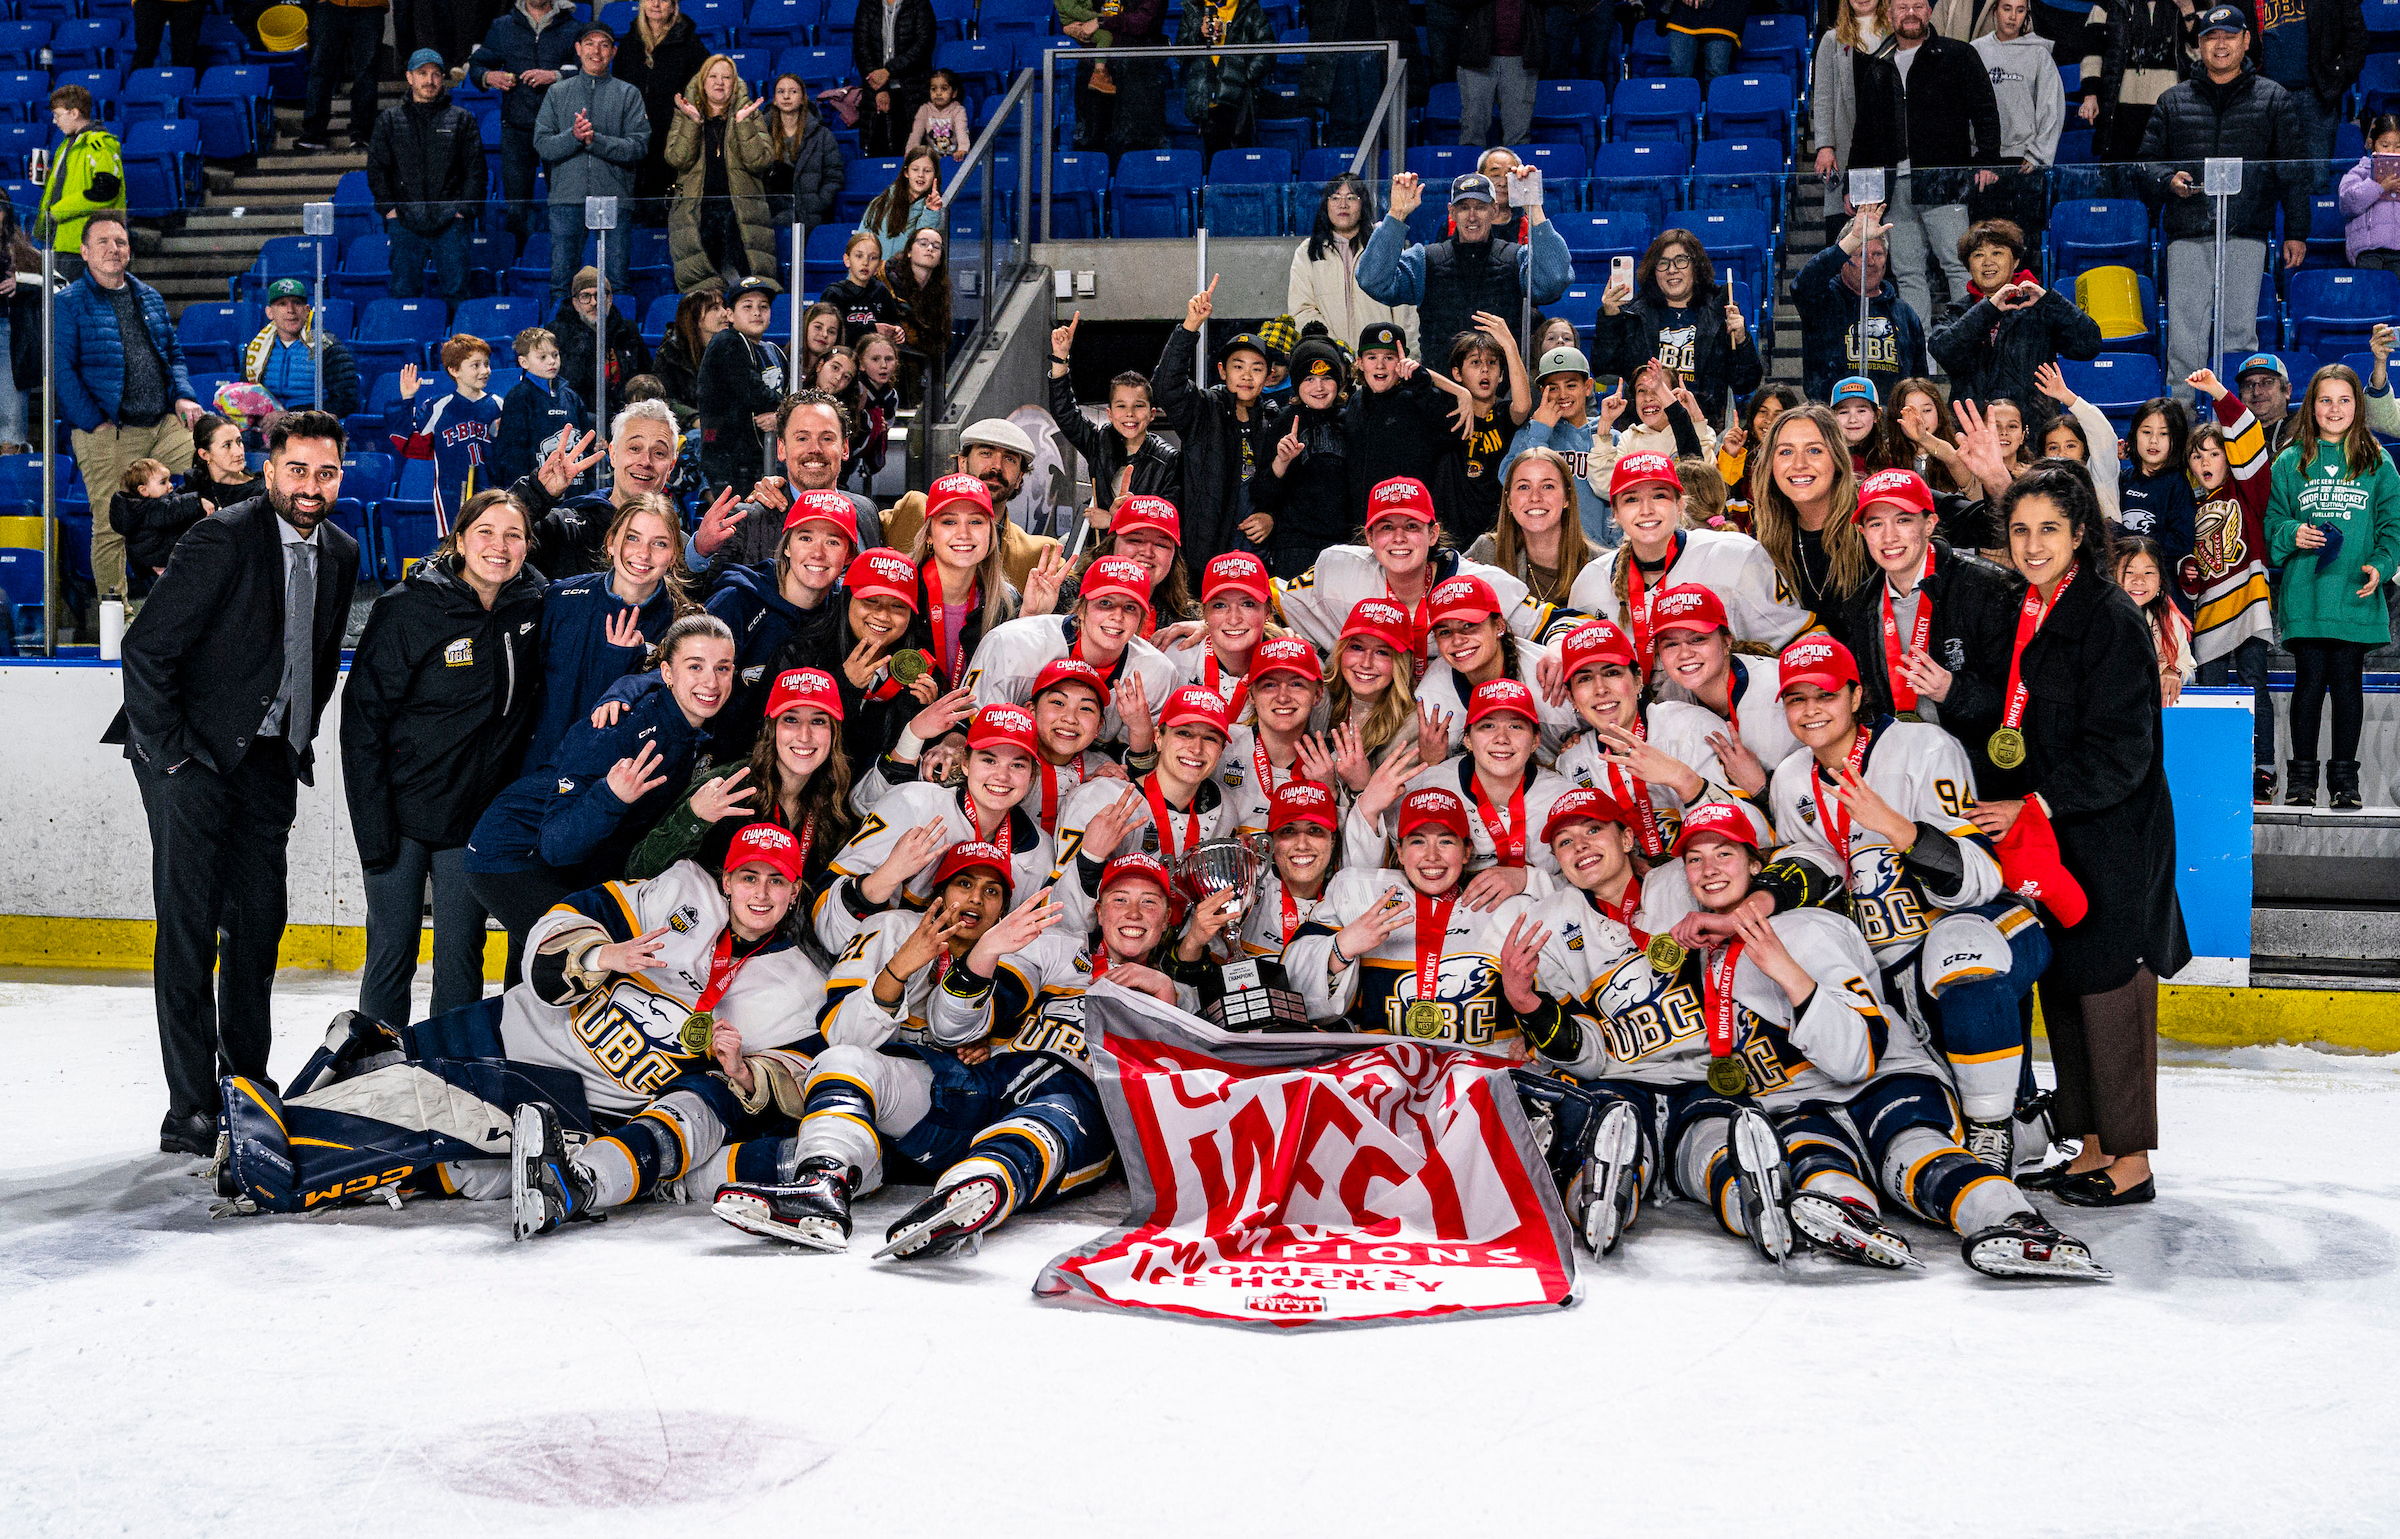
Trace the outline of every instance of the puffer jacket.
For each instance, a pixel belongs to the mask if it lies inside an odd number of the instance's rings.
[[[746,86],[737,77],[720,132],[728,192],[739,225],[749,273],[772,277],[778,272],[775,232],[765,195],[764,176],[773,159],[773,147],[761,112],[741,113],[751,100]],[[720,277],[705,251],[702,233],[702,202],[707,180],[707,156],[712,124],[696,122],[678,110],[667,130],[666,164],[674,178],[675,198],[669,213],[669,237],[674,279],[683,294],[718,285]],[[685,99],[699,105],[702,82],[696,74],[685,88]]]
[[[1593,373],[1634,378],[1648,359],[1660,358],[1687,381],[1704,414],[1713,421],[1722,421],[1728,393],[1743,397],[1758,388],[1764,374],[1755,336],[1747,330],[1739,347],[1732,344],[1724,313],[1729,291],[1719,284],[1695,292],[1686,306],[1673,305],[1652,283],[1614,316],[1601,314],[1594,323]]]
[[[777,157],[765,175],[769,194],[791,198],[791,219],[813,228],[830,223],[846,173],[842,148],[812,102],[802,101],[803,128],[789,158]]]
[[[1970,283],[1971,307],[1948,325],[1936,329],[1928,344],[1933,357],[1950,377],[1951,398],[1985,404],[1998,399],[2015,400],[2030,421],[2038,418],[2034,372],[2039,366],[2062,358],[2081,362],[2098,356],[2104,342],[2097,322],[2056,289],[2046,289],[2035,304],[2003,312]],[[2034,282],[2031,271],[2020,270],[2011,282]]]
[[[1259,55],[1213,55],[1185,60],[1179,65],[1187,113],[1194,123],[1205,123],[1213,108],[1230,105],[1238,107],[1244,124],[1255,118],[1257,92],[1272,59]],[[1273,24],[1255,0],[1244,0],[1225,23],[1221,36],[1208,36],[1215,21],[1214,7],[1205,0],[1195,0],[1185,8],[1175,42],[1182,46],[1198,46],[1212,42],[1234,45],[1271,44],[1276,40]]]
[[[441,235],[456,219],[471,217],[484,202],[487,174],[479,125],[444,92],[427,104],[407,102],[384,111],[375,122],[369,144],[367,169],[370,189],[379,213],[397,213],[396,223],[421,236]]]
[[[88,273],[61,292],[53,304],[54,353],[60,412],[76,430],[90,432],[117,417],[124,386],[124,344],[108,301]],[[160,292],[127,273],[166,373],[168,403],[197,398],[177,333]]]
[[[2345,244],[2347,259],[2355,265],[2362,252],[2373,250],[2400,251],[2400,198],[2387,193],[2373,176],[2373,155],[2366,155],[2342,178],[2337,192],[2340,209],[2345,221]]]
[[[2227,231],[2230,238],[2266,240],[2272,237],[2275,210],[2280,202],[2288,231],[2305,231],[2310,227],[2311,176],[2283,174],[2276,163],[2298,159],[2306,149],[2297,122],[2297,105],[2285,88],[2248,69],[2222,87],[2198,75],[2169,89],[2157,102],[2137,158],[2152,200],[2162,205],[2167,239],[2213,239],[2215,228],[2214,200],[2198,192],[2183,198],[2169,188],[2175,172],[2187,172],[2196,188],[2202,183],[2205,158],[2238,156],[2246,161],[2240,193],[2227,200]]]
[[[643,200],[663,199],[669,194],[674,179],[666,160],[670,125],[681,116],[675,110],[676,94],[697,102],[688,84],[709,58],[711,50],[700,38],[694,19],[679,12],[655,49],[644,44],[638,26],[625,30],[611,72],[641,92],[650,131],[647,150],[636,173],[635,196]]]

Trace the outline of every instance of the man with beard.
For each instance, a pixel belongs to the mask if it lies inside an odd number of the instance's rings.
[[[991,418],[972,422],[961,433],[952,471],[977,477],[988,489],[994,510],[999,514],[1002,561],[1010,583],[1031,597],[1027,579],[1046,553],[1060,546],[1055,538],[1030,534],[1007,515],[1010,503],[1020,494],[1038,451],[1028,434],[1007,419]],[[895,504],[886,518],[887,535],[894,548],[910,550],[923,521],[924,494],[912,492]],[[1029,608],[1026,613],[1043,613],[1049,610]]]
[[[890,546],[906,552],[915,530],[888,529],[872,500],[836,486],[849,446],[844,413],[835,399],[812,389],[786,394],[775,412],[773,445],[783,473],[757,480],[746,499],[736,501],[729,488],[712,506],[691,539],[691,565],[707,569],[713,581],[732,567],[757,565],[775,558],[784,526],[784,516],[796,494],[812,491],[837,491],[851,501],[856,512],[861,550]]]
[[[1957,248],[1968,227],[1967,199],[1970,185],[1979,192],[1997,182],[2002,139],[1998,109],[1988,70],[1972,46],[1933,31],[1931,0],[1894,0],[1891,13],[1895,44],[1885,79],[1887,89],[1862,93],[1853,140],[1851,167],[1888,167],[1891,274],[1906,304],[1930,325],[1936,318],[1926,268],[1929,253],[1943,274],[1948,302],[1965,304],[1967,273]]]
[[[124,705],[102,740],[124,746],[143,799],[151,839],[155,916],[154,989],[169,1096],[161,1152],[207,1155],[215,1145],[219,1071],[264,1081],[270,1042],[270,998],[286,911],[286,849],[300,781],[313,781],[313,738],[335,684],[357,568],[357,542],[325,521],[339,494],[346,437],[337,418],[306,410],[281,414],[270,422],[265,495],[221,509],[188,532],[124,640]]]

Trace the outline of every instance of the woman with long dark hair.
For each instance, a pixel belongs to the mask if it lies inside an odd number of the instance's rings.
[[[721,291],[714,288],[704,288],[685,294],[679,302],[673,321],[655,359],[655,370],[671,401],[690,410],[697,399],[697,369],[709,341],[730,322]]]
[[[776,77],[769,90],[765,122],[772,156],[763,177],[772,220],[782,230],[796,222],[811,229],[831,223],[842,183],[844,162],[841,148],[808,95],[806,84],[798,75],[787,72]]]
[[[1355,351],[1365,327],[1380,322],[1398,325],[1408,337],[1413,356],[1418,350],[1418,326],[1414,306],[1388,306],[1366,295],[1356,281],[1357,264],[1378,217],[1375,190],[1364,178],[1345,172],[1325,184],[1308,239],[1293,251],[1285,311],[1303,331],[1310,322],[1319,322],[1344,347]]]
[[[943,206],[940,191],[940,159],[930,147],[920,145],[908,151],[893,182],[870,202],[861,219],[859,228],[878,237],[880,258],[887,263],[899,258],[915,230],[941,227]]]
[[[1723,420],[1729,393],[1740,395],[1757,389],[1764,375],[1756,341],[1695,233],[1672,227],[1658,235],[1643,254],[1632,285],[1613,284],[1604,292],[1602,313],[1594,324],[1593,372],[1633,378],[1651,358],[1663,362],[1673,382],[1687,385],[1710,424]]]
[[[916,406],[924,401],[927,374],[945,368],[951,332],[951,278],[947,262],[948,243],[943,231],[937,227],[915,229],[898,259],[886,265],[886,285],[902,309],[902,336],[898,342],[901,363],[900,390],[903,403]]]

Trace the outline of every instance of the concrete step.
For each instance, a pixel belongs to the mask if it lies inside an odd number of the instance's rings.
[[[2304,959],[2334,959],[2379,966],[2400,976],[2400,906],[2369,907],[2327,903],[2260,903],[2253,911],[2253,956],[2258,957]]]
[[[2327,809],[2271,807],[2254,810],[2253,885],[2255,902],[2338,905],[2353,908],[2379,906],[2400,893],[2400,807],[2373,807],[2350,813]],[[2400,958],[2400,943],[2391,952]]]

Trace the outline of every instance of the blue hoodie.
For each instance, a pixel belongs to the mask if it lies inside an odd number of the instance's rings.
[[[613,572],[604,570],[553,582],[544,601],[542,625],[541,672],[542,700],[521,765],[521,772],[533,772],[549,764],[571,728],[587,715],[613,681],[642,667],[648,649],[657,645],[675,618],[674,598],[663,583],[640,611],[638,626],[645,645],[631,648],[611,646],[606,639],[606,626],[627,607],[611,590]]]
[[[663,688],[638,698],[612,726],[599,729],[580,721],[568,733],[550,761],[507,786],[479,820],[468,843],[466,865],[471,873],[496,874],[550,870],[578,885],[621,875],[634,845],[685,793],[706,729],[690,725],[671,691]],[[646,743],[658,747],[660,783],[629,806],[607,784],[608,773],[619,761],[637,756]]]
[[[790,604],[780,593],[775,563],[730,568],[704,607],[731,628],[736,642],[736,675],[733,691],[711,726],[712,757],[721,760],[746,754],[757,735],[777,656],[813,612]],[[838,659],[829,659],[830,671],[838,671]]]

